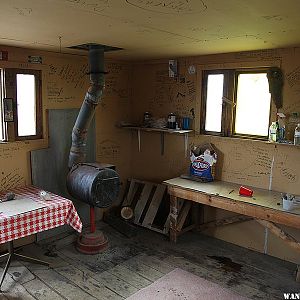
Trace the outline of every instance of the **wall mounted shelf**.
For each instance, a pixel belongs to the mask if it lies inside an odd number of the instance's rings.
[[[159,132],[161,137],[161,155],[164,155],[164,140],[165,134],[183,134],[184,138],[184,143],[185,157],[188,157],[188,134],[194,131],[192,130],[180,130],[170,129],[164,128],[166,129],[154,128],[143,127],[129,126],[123,126],[122,128],[126,129],[135,130],[137,131],[138,143],[138,151],[141,152],[141,131],[150,132]]]

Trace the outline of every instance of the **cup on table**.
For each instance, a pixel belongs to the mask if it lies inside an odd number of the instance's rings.
[[[253,190],[250,189],[246,187],[242,186],[241,186],[239,190],[239,195],[245,196],[252,197],[253,193]]]
[[[285,210],[289,210],[288,211],[293,209],[294,207],[294,202],[291,200],[282,198],[284,199],[282,199],[283,203],[282,201],[283,205],[283,209]]]

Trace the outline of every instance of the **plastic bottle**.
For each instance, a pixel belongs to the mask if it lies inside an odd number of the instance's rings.
[[[285,140],[285,125],[281,126],[283,127],[279,127],[279,141],[284,142]]]
[[[284,142],[285,140],[285,115],[282,113],[277,113],[278,117],[278,131],[279,129],[278,140],[280,142]]]
[[[278,126],[278,122],[272,122],[270,127],[269,130],[269,141],[272,142],[277,142],[278,140],[278,134],[279,130]]]
[[[300,123],[298,123],[295,129],[294,140],[294,144],[296,145],[300,145]]]

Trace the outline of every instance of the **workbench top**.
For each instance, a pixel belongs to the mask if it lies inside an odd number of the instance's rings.
[[[282,197],[280,192],[272,191],[256,188],[249,186],[245,186],[253,189],[253,196],[251,197],[243,196],[239,195],[240,184],[231,183],[222,181],[216,181],[203,183],[178,177],[176,178],[170,179],[163,182],[166,185],[179,187],[187,190],[191,190],[210,195],[227,198],[237,201],[243,202],[249,204],[256,205],[281,211],[292,214],[300,215],[300,205],[296,208],[289,211],[283,209],[282,202]]]

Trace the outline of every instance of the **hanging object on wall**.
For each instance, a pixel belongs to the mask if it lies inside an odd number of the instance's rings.
[[[194,65],[190,65],[188,68],[188,72],[191,76],[192,75],[196,73],[196,67]]]
[[[283,74],[280,68],[276,67],[270,67],[267,72],[267,76],[269,84],[269,90],[271,94],[271,96],[274,102],[277,109],[282,108],[282,98],[283,78]]]
[[[0,60],[5,61],[9,60],[8,59],[8,51],[4,51],[0,50]]]
[[[169,77],[176,77],[178,73],[178,69],[177,60],[169,60]]]
[[[28,56],[28,62],[31,63],[38,64],[42,64],[42,57],[40,56]]]
[[[13,99],[11,98],[4,98],[3,100],[4,116],[4,121],[7,122],[12,122],[14,121],[13,110]]]

